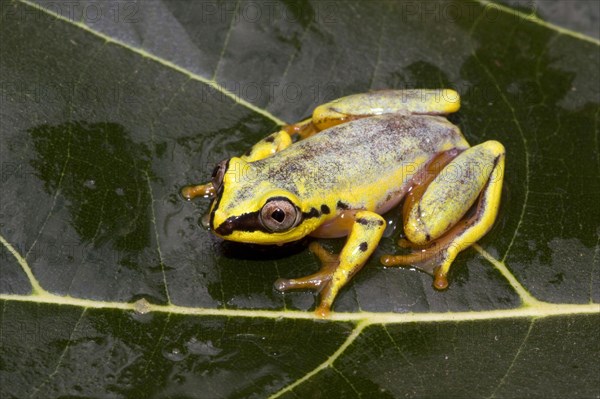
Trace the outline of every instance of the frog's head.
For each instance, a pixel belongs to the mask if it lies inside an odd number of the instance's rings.
[[[302,204],[296,195],[288,191],[278,188],[275,184],[260,176],[252,165],[239,158],[235,157],[218,164],[213,173],[212,183],[217,193],[210,210],[210,227],[216,235],[230,241],[260,244],[280,244],[297,240],[305,236],[317,227],[319,223],[319,212],[304,212]]]

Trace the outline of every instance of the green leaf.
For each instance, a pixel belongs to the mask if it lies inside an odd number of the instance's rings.
[[[1,157],[0,252],[0,397],[155,397],[160,398],[287,397],[600,397],[600,261],[599,96],[600,42],[503,6],[481,1],[270,2],[49,2],[2,1],[0,33]],[[275,250],[222,243],[198,224],[209,203],[183,201],[178,192],[184,184],[208,180],[215,162],[240,153],[282,123],[304,119],[317,104],[348,94],[383,88],[434,88],[453,87],[462,94],[462,110],[452,117],[473,144],[496,138],[507,147],[507,160],[502,207],[493,231],[455,260],[447,292],[434,291],[430,276],[404,269],[383,269],[377,255],[396,252],[396,233],[387,235],[371,260],[338,297],[330,320],[319,320],[312,314],[315,297],[306,291],[281,295],[271,287],[275,278],[305,275],[319,266],[303,242]],[[344,241],[330,240],[324,244],[337,251]]]

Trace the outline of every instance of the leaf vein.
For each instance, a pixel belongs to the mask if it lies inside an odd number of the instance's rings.
[[[533,297],[518,280],[509,270],[503,261],[500,261],[495,258],[485,250],[478,244],[474,244],[473,248],[478,252],[499,271],[502,275],[509,283],[517,293],[521,299],[524,306],[535,306],[541,302]]]
[[[28,0],[18,0],[19,2],[35,8],[55,17],[56,18],[71,24],[110,43],[120,46],[133,52],[187,76],[194,80],[205,84],[226,96],[236,103],[249,109],[280,125],[285,125],[285,122],[267,111],[241,98],[220,85],[214,80],[208,79],[174,63],[158,56],[143,49],[134,47],[129,44],[100,32],[93,29],[81,22],[77,22],[38,5]]]
[[[57,373],[62,363],[64,358],[70,347],[73,339],[74,334],[77,330],[78,326],[86,312],[87,308],[84,308],[81,313],[79,317],[72,330],[68,340],[65,345],[59,357],[55,367],[52,373],[48,375],[44,381],[34,388],[30,396],[31,399],[36,396],[42,387],[51,381]]]
[[[150,196],[151,220],[153,227],[156,242],[156,246],[159,258],[160,265],[163,281],[166,298],[168,304],[172,304],[171,300],[167,280],[164,262],[160,244],[160,240],[157,227],[155,208],[155,200],[149,174],[146,170],[145,173],[146,178],[148,187],[148,192]]]
[[[32,288],[32,294],[26,296],[33,296],[44,295],[48,294],[46,290],[43,289],[34,275],[26,259],[19,254],[17,250],[0,234],[0,241],[4,246],[13,256],[23,271],[26,275]]]
[[[600,46],[600,41],[587,35],[562,27],[550,22],[542,20],[533,14],[528,14],[488,0],[474,0],[476,1],[485,8],[487,7],[494,8],[505,13],[513,15],[530,22],[544,27],[548,29],[556,31],[560,34],[573,37],[577,39],[589,42]]]
[[[529,327],[523,339],[508,368],[496,387],[492,392],[488,399],[494,398],[496,393],[500,387],[504,385],[506,379],[511,372],[511,371],[518,359],[529,337],[536,319],[532,319],[530,322]]]
[[[269,397],[271,399],[279,397],[285,393],[293,391],[293,389],[307,381],[322,371],[330,367],[334,369],[333,364],[356,339],[369,324],[370,323],[361,320],[356,326],[349,336],[331,356],[312,370],[291,384],[283,388]]]
[[[220,55],[215,68],[213,75],[211,79],[212,81],[216,81],[217,75],[226,50],[228,46],[230,35],[234,27],[234,23],[237,18],[236,18],[238,11],[240,0],[237,0],[235,6],[227,33],[226,34],[222,49],[221,50]]]

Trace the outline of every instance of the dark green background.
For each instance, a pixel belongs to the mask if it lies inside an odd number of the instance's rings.
[[[464,1],[298,2],[229,3],[171,1],[135,3],[78,3],[74,10],[59,2],[40,2],[79,26],[23,3],[2,0],[0,35],[1,128],[1,234],[27,261],[42,287],[51,293],[101,301],[129,302],[144,298],[153,303],[212,308],[304,311],[314,308],[314,295],[304,292],[281,295],[271,285],[280,276],[300,276],[315,270],[318,263],[301,244],[275,251],[222,243],[197,224],[209,205],[205,202],[185,203],[177,192],[186,183],[207,180],[216,161],[239,153],[277,127],[277,119],[290,122],[306,117],[317,104],[343,95],[383,88],[453,87],[461,93],[463,108],[452,118],[472,144],[495,138],[507,147],[507,159],[503,202],[497,224],[479,244],[507,267],[535,298],[553,303],[584,304],[600,302],[599,237],[600,233],[599,184],[600,49],[597,41],[566,34],[507,12]],[[1,397],[30,397],[38,386],[37,397],[266,397],[311,371],[336,351],[354,327],[349,323],[215,316],[151,315],[140,317],[121,311],[16,302],[4,299],[1,303],[2,350],[0,367]],[[600,396],[600,331],[598,315],[452,322],[450,313],[447,322],[370,325],[331,367],[293,391],[299,397],[588,397]],[[518,308],[521,300],[501,274],[475,250],[462,252],[452,269],[450,290],[435,292],[429,276],[403,269],[383,269],[375,256],[335,301],[336,312],[462,312]],[[28,295],[31,287],[15,258],[3,246],[0,259],[0,293]],[[375,255],[397,251],[394,231],[381,244]],[[210,79],[257,108],[250,108],[205,83]],[[337,251],[342,242],[332,240],[324,245]]]

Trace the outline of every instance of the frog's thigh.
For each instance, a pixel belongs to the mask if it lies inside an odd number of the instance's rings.
[[[456,91],[449,89],[415,89],[411,90],[384,90],[347,96],[319,106],[313,111],[312,123],[320,130],[328,128],[350,120],[374,115],[387,114],[420,114],[443,115],[455,112],[460,108],[460,96]]]
[[[440,237],[458,222],[472,206],[490,179],[501,157],[504,153],[504,148],[499,142],[489,141],[466,150],[444,167],[427,188],[420,199],[416,201],[410,210],[405,225],[405,233],[409,241],[418,245],[423,245]],[[492,184],[501,185],[501,180],[494,176]]]
[[[259,141],[243,154],[240,158],[247,162],[252,162],[266,158],[288,147],[293,143],[289,133],[282,129],[280,131],[273,133]]]
[[[431,272],[435,269],[436,280],[435,285],[439,289],[447,287],[446,276],[452,262],[458,253],[475,243],[489,231],[496,218],[500,201],[503,177],[505,152],[504,147],[497,141],[489,141],[466,150],[444,168],[411,209],[405,224],[405,233],[409,241],[418,245],[425,245],[437,239],[433,246],[428,249],[405,256],[391,256],[382,258],[383,264],[390,265],[411,263],[415,264],[422,263],[422,269]],[[479,202],[475,214],[467,219],[463,218],[479,196]]]
[[[381,216],[373,212],[367,211],[361,211],[356,213],[356,218],[346,242],[339,256],[339,264],[333,272],[331,279],[324,287],[321,296],[320,302],[316,310],[317,314],[323,317],[327,315],[335,298],[340,290],[363,266],[376,248],[382,236],[385,229],[385,221]]]

